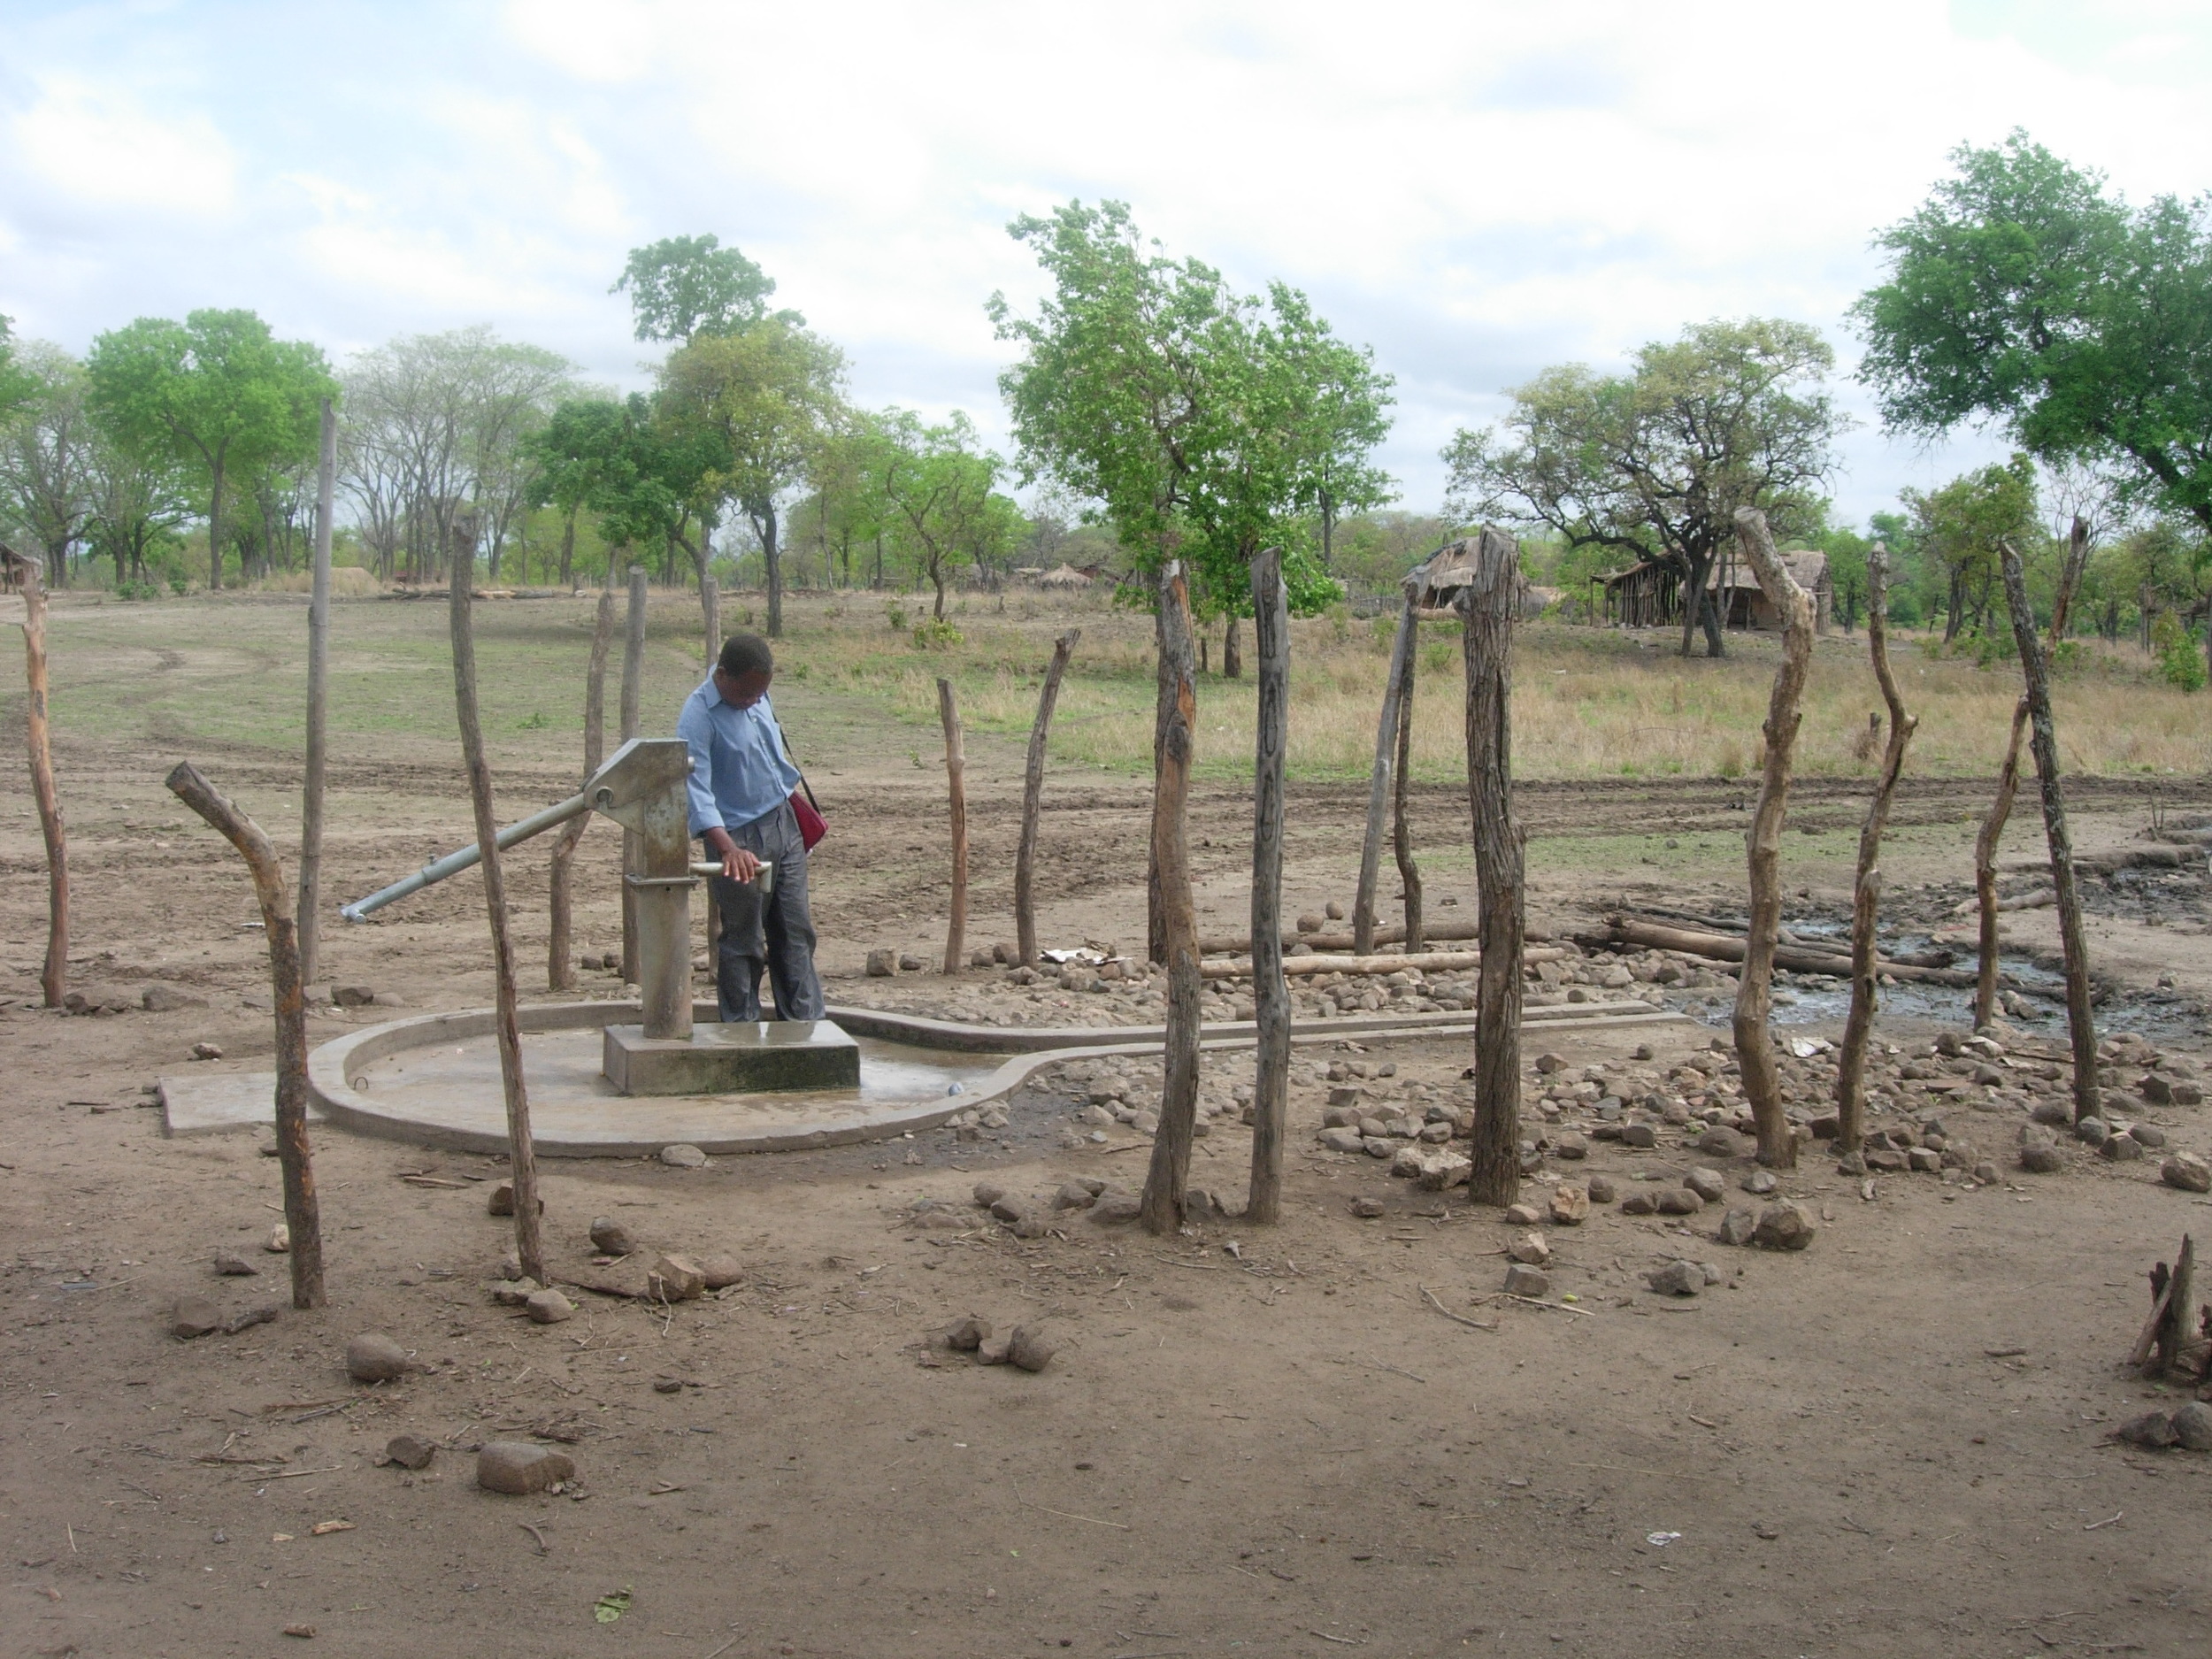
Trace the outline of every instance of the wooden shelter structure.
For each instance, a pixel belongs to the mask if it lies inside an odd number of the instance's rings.
[[[0,543],[0,592],[15,593],[23,591],[25,572],[31,569],[31,560],[4,543]]]
[[[1037,586],[1046,588],[1073,591],[1087,588],[1091,584],[1093,578],[1082,571],[1064,563],[1037,578]]]
[[[1681,572],[1664,562],[1646,559],[1625,570],[1592,580],[1600,592],[1593,597],[1592,614],[1608,625],[1628,627],[1678,627],[1683,618],[1684,602]],[[1718,598],[1723,626],[1741,631],[1775,631],[1784,625],[1751,572],[1727,554],[1714,560],[1707,588]],[[1813,598],[1816,634],[1826,633],[1833,610],[1833,582],[1826,554],[1815,550],[1801,550],[1781,555],[1794,580]]]

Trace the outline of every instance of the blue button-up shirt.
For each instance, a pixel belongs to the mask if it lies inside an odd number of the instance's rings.
[[[692,760],[687,788],[689,831],[695,838],[715,827],[734,830],[780,808],[801,782],[799,770],[785,757],[771,702],[765,695],[747,710],[725,703],[710,677],[687,699],[678,724],[678,734],[687,742]]]

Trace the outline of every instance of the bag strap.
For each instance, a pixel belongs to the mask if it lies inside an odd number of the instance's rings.
[[[805,773],[803,767],[797,760],[780,719],[775,720],[777,732],[787,758],[799,772],[802,788],[810,804],[818,815],[822,810]]]

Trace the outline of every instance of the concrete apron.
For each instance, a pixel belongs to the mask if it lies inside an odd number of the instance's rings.
[[[641,1157],[680,1141],[714,1154],[765,1152],[895,1138],[1006,1096],[1038,1069],[1068,1059],[1158,1054],[1164,1041],[1164,1026],[1030,1028],[976,1026],[868,1009],[830,1008],[829,1018],[851,1035],[895,1048],[873,1069],[891,1074],[879,1087],[861,1089],[719,1097],[623,1097],[597,1073],[603,1025],[637,1015],[634,1001],[525,1004],[520,1012],[535,1149],[546,1156]],[[411,1017],[354,1032],[318,1047],[310,1056],[310,1107],[336,1125],[382,1138],[457,1150],[501,1154],[509,1144],[489,1010]],[[1380,1015],[1294,1022],[1292,1042],[1300,1047],[1356,1039],[1366,1047],[1473,1034],[1471,1013]],[[1524,1037],[1553,1030],[1685,1023],[1684,1017],[1633,1001],[1526,1010]],[[1206,1025],[1202,1049],[1228,1055],[1256,1046],[1252,1022]],[[416,1079],[402,1086],[379,1075],[380,1063],[418,1054]],[[698,1002],[695,1018],[713,1021],[715,1004]],[[902,1058],[895,1050],[927,1051],[932,1058]]]

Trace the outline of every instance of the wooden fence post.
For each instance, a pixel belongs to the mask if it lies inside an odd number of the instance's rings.
[[[2000,960],[1996,863],[2001,841],[2016,794],[2023,748],[2030,719],[2030,705],[2024,690],[2016,703],[2011,723],[2008,745],[1993,801],[1978,833],[1976,842],[1976,886],[1978,914],[1978,970],[1974,1018],[1976,1028],[1990,1024],[1995,1016]],[[2054,649],[2064,639],[2071,602],[2088,557],[2088,526],[2078,514],[2073,520],[2068,554],[2055,597],[2048,638]]]
[[[2073,1069],[2075,1121],[2097,1114],[2100,1106],[2095,1034],[2086,948],[2060,777],[2060,761],[2050,700],[2047,664],[2038,639],[2019,554],[2008,541],[2000,541],[2003,578],[2016,645],[2023,663],[2031,720],[2032,749],[2038,772],[2062,941]]]
[[[27,737],[33,792],[45,848],[49,882],[48,938],[40,979],[45,1007],[60,1008],[65,992],[69,933],[69,888],[65,824],[58,801],[51,756],[49,702],[50,682],[46,636],[48,602],[37,561],[27,560],[20,565],[25,611],[23,627],[27,688]]]
[[[1402,883],[1405,952],[1417,955],[1424,949],[1423,887],[1419,869],[1413,854],[1409,813],[1410,752],[1418,639],[1417,620],[1400,671],[1398,724],[1394,766],[1392,838],[1394,856]]]
[[[1292,1020],[1291,1003],[1283,966],[1281,914],[1289,658],[1287,596],[1281,573],[1281,549],[1271,546],[1254,557],[1250,570],[1257,667],[1250,937],[1256,1043],[1254,1118],[1247,1220],[1267,1225],[1279,1220]]]
[[[1375,895],[1386,812],[1390,798],[1389,785],[1398,741],[1401,679],[1416,626],[1412,592],[1409,590],[1396,627],[1375,746],[1361,864],[1352,919],[1356,954],[1371,954],[1373,947]]]
[[[231,841],[249,866],[264,923],[273,979],[277,1066],[274,1112],[277,1145],[283,1188],[293,1305],[301,1310],[323,1306],[326,1301],[319,1209],[306,1126],[308,1082],[304,995],[296,917],[274,849],[265,833],[188,762],[180,762],[166,778],[166,786],[199,817]]]
[[[470,595],[473,573],[473,539],[456,531],[449,582],[449,618],[458,721],[476,827],[493,952],[495,983],[495,1029],[508,1126],[517,1249],[524,1275],[542,1286],[550,1284],[544,1259],[534,1147],[519,1046],[518,988],[497,836],[498,826],[479,716]]]
[[[1763,732],[1766,753],[1760,793],[1747,839],[1750,917],[1732,1027],[1743,1084],[1756,1124],[1759,1160],[1773,1168],[1794,1168],[1798,1145],[1785,1111],[1769,1023],[1771,977],[1782,904],[1778,859],[1795,741],[1801,720],[1801,697],[1809,671],[1813,618],[1809,597],[1779,558],[1763,512],[1744,507],[1735,512],[1737,539],[1768,603],[1785,623],[1781,657]]]
[[[1525,921],[1524,834],[1511,807],[1510,695],[1514,631],[1520,608],[1518,547],[1512,538],[1486,526],[1460,597],[1466,692],[1466,730],[1472,840],[1479,894],[1478,1001],[1475,1041],[1475,1119],[1471,1147],[1470,1197],[1499,1205],[1512,1202],[1519,1189],[1520,1034]]]
[[[1851,938],[1852,998],[1839,1053],[1835,1094],[1839,1119],[1838,1148],[1846,1159],[1859,1159],[1864,1131],[1864,1069],[1878,996],[1877,928],[1883,878],[1877,861],[1908,745],[1916,726],[1916,718],[1907,712],[1889,661],[1886,641],[1887,549],[1878,541],[1871,549],[1867,573],[1869,603],[1868,636],[1872,669],[1888,711],[1889,731],[1884,762],[1860,836]]]
[[[628,607],[626,618],[625,658],[620,693],[620,741],[626,741],[640,734],[641,718],[641,686],[646,640],[648,573],[643,565],[633,565],[628,573]],[[626,879],[622,890],[621,972],[626,984],[639,982],[640,973],[636,895]],[[640,854],[638,833],[624,830],[623,866],[626,873],[635,868]]]
[[[1202,974],[1187,852],[1187,810],[1195,730],[1194,656],[1187,577],[1181,561],[1168,562],[1160,582],[1162,675],[1174,693],[1162,730],[1151,834],[1169,980],[1163,1098],[1139,1216],[1147,1230],[1156,1234],[1175,1233],[1186,1219],[1186,1200],[1199,1079]]]
[[[298,950],[303,983],[312,983],[317,974],[319,935],[319,880],[325,816],[330,586],[337,425],[330,399],[321,401],[318,496],[310,611],[304,772],[297,913]]]
[[[720,625],[718,581],[711,573],[701,575],[701,587],[705,645],[705,673],[711,674],[724,642]]]
[[[585,811],[564,825],[553,841],[550,858],[548,989],[573,989],[579,982],[572,951],[572,870],[574,856],[594,815]],[[588,780],[603,760],[604,728],[604,682],[611,643],[614,599],[611,591],[603,591],[598,600],[587,673],[584,719],[584,780]]]
[[[936,680],[939,706],[945,742],[951,844],[951,892],[947,940],[941,972],[950,976],[962,971],[968,886],[968,843],[964,794],[964,749],[954,688],[949,678]]]
[[[1073,628],[1057,638],[1047,669],[1026,754],[1022,814],[1015,870],[1014,894],[1018,947],[1021,965],[1034,966],[1038,957],[1033,899],[1033,868],[1049,730],[1062,680],[1081,631]]]

